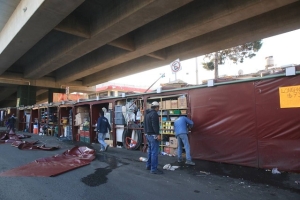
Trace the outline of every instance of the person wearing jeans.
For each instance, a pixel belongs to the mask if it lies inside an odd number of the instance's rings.
[[[107,151],[109,145],[104,142],[107,131],[111,132],[111,127],[109,123],[107,118],[105,117],[103,112],[101,112],[100,111],[99,116],[97,123],[98,140],[98,141],[100,144],[100,151]]]
[[[146,138],[147,138],[148,148],[148,159],[146,165],[146,169],[151,170],[150,172],[153,173],[157,172],[158,160],[158,156],[159,142],[155,136],[151,135],[147,135]]]
[[[174,125],[175,131],[175,135],[178,141],[178,161],[179,163],[183,161],[182,158],[182,142],[184,146],[186,154],[186,162],[184,162],[188,165],[195,165],[194,161],[193,163],[190,154],[190,147],[188,137],[188,128],[192,128],[194,123],[193,122],[193,121],[188,118],[184,116],[180,116],[176,121],[175,119]]]
[[[150,172],[150,173],[155,174],[163,174],[163,172],[157,169],[158,163],[159,142],[161,138],[159,131],[160,126],[159,125],[159,117],[157,113],[159,109],[159,103],[155,101],[151,103],[151,110],[147,110],[147,111],[144,122],[144,126],[145,134],[147,139],[148,147],[148,159],[146,165],[146,169],[151,171]]]
[[[109,145],[105,143],[104,139],[105,140],[106,133],[98,133],[98,141],[100,145],[100,151],[106,151]]]

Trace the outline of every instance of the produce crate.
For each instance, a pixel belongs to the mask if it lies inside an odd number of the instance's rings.
[[[90,143],[90,137],[85,137],[85,143]]]
[[[80,140],[81,142],[85,142],[85,137],[84,136],[80,136]]]

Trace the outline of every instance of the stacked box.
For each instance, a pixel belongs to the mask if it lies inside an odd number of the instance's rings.
[[[171,108],[174,109],[178,108],[178,101],[176,100],[171,100]]]
[[[187,108],[187,100],[185,96],[182,96],[178,98],[178,108]]]
[[[188,113],[186,112],[188,111],[184,110],[179,111],[182,113],[180,114],[184,114],[184,115]]]
[[[77,125],[77,126],[82,124],[86,121],[90,121],[89,114],[90,113],[79,113],[75,115],[75,125]]]
[[[86,143],[90,143],[90,137],[85,137],[84,143],[85,142]]]
[[[76,109],[76,113],[89,113],[89,108],[85,107],[77,107]]]
[[[84,136],[86,137],[90,137],[90,132],[88,131],[84,131]]]
[[[177,137],[170,137],[169,140],[169,146],[175,148],[177,148],[178,142],[176,138]]]
[[[165,104],[165,109],[171,109],[171,100],[166,100],[165,102],[166,106]]]

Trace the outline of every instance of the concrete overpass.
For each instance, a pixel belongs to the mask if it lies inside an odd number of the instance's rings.
[[[5,85],[26,85],[35,86],[42,90],[49,88],[64,88],[69,85],[72,89],[91,90],[94,85],[125,76],[165,65],[178,58],[183,60],[233,46],[290,31],[300,28],[300,0],[294,0],[184,0],[74,0],[70,1],[50,0],[0,0],[0,84]],[[0,96],[9,97],[7,92],[1,89]]]

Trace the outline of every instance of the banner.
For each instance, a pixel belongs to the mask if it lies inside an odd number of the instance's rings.
[[[179,59],[177,59],[171,63],[170,66],[173,74],[176,73],[182,69],[182,67]]]
[[[88,99],[88,95],[84,94],[67,94],[69,95],[62,93],[53,93],[53,102],[69,101],[77,101],[79,99]]]

